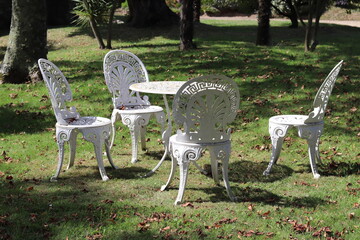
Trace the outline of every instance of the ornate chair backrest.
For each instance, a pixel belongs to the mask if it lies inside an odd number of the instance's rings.
[[[67,108],[65,103],[72,100],[72,93],[69,85],[67,80],[63,74],[56,65],[49,61],[45,59],[39,59],[38,63],[43,79],[45,82],[48,89],[53,109],[58,123],[63,125],[67,125],[71,122],[81,117],[76,111],[75,107]]]
[[[331,93],[340,70],[343,63],[343,59],[334,67],[322,84],[317,93],[314,100],[313,105],[313,111],[309,114],[307,120],[306,118],[305,123],[312,123],[321,122],[323,119],[325,112]]]
[[[183,128],[183,132],[179,129],[177,133],[177,140],[181,141],[197,143],[212,143],[226,141],[230,139],[230,130],[226,126],[235,119],[239,105],[239,93],[237,85],[233,80],[225,76],[219,75],[209,75],[195,78],[186,82],[178,91],[174,98],[173,105],[173,116],[176,124]]]
[[[105,55],[103,63],[104,74],[106,83],[109,90],[113,96],[113,103],[115,108],[120,108],[123,106],[129,106],[150,105],[147,96],[141,97],[138,92],[131,91],[128,87],[132,84],[142,82],[148,82],[149,80],[147,71],[144,65],[138,57],[132,53],[122,50],[112,50]]]

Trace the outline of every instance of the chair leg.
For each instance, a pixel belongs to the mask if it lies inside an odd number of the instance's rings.
[[[100,141],[96,142],[93,142],[95,152],[97,161],[100,174],[103,181],[108,181],[109,179],[109,178],[106,173],[103,162],[102,151],[102,145]]]
[[[105,144],[106,155],[111,165],[114,169],[118,169],[120,168],[116,166],[113,161],[110,153],[110,144],[108,140],[109,139],[106,139],[104,140]]]
[[[171,155],[171,170],[167,181],[165,185],[162,185],[160,190],[163,191],[167,189],[171,183],[173,179],[176,169],[177,165],[177,162],[174,156]]]
[[[319,160],[319,148],[318,150],[320,136],[321,136],[323,128],[323,123],[322,125],[318,124],[320,125],[310,126],[299,126],[298,129],[298,133],[300,137],[307,140],[308,146],[308,152],[309,156],[310,164],[314,178],[316,179],[320,178],[320,174],[318,172],[316,162],[318,158]]]
[[[222,157],[222,169],[224,185],[226,189],[228,195],[232,202],[236,200],[236,198],[233,194],[231,190],[228,178],[228,170],[229,154],[226,154],[225,152],[225,156]],[[219,153],[221,153],[220,151]]]
[[[195,165],[195,166],[202,174],[207,175],[208,173],[208,172],[199,166],[196,161],[191,162]]]
[[[319,164],[322,164],[322,160],[321,162],[319,147],[320,143],[320,136],[319,136],[316,142],[315,147],[316,155],[315,153],[316,158],[316,162]]]
[[[71,130],[64,130],[56,128],[56,134],[57,144],[59,149],[58,158],[58,162],[57,169],[55,175],[51,177],[50,181],[53,182],[57,181],[57,179],[60,173],[62,167],[64,156],[64,143],[69,140],[71,134]]]
[[[105,143],[104,135],[108,134],[108,131],[107,131],[102,128],[94,128],[96,129],[90,128],[85,128],[87,129],[83,129],[79,130],[83,133],[84,139],[88,141],[93,143],[96,157],[100,174],[103,181],[106,181],[110,179],[107,175],[104,167],[102,150],[103,146]]]
[[[220,185],[218,171],[218,167],[219,165],[217,155],[215,152],[215,151],[214,147],[209,147],[210,156],[211,160],[211,166],[212,176],[214,180],[214,182],[218,185]]]
[[[269,123],[269,132],[271,137],[272,147],[272,152],[269,165],[263,173],[263,175],[269,175],[271,171],[272,167],[277,161],[280,155],[281,150],[284,139],[285,136],[287,132],[292,126],[288,125],[280,125]]]
[[[145,136],[146,130],[146,126],[140,126],[140,133],[141,143],[141,147],[143,151],[146,151],[146,141]]]
[[[163,112],[157,112],[159,113],[155,113],[155,116],[158,123],[160,123],[161,127],[161,135],[164,132],[165,128],[165,113]]]
[[[189,160],[183,159],[186,156],[182,156],[182,160],[179,162],[180,176],[180,180],[178,194],[176,199],[174,205],[179,205],[182,201],[186,185],[188,174],[189,164],[190,164]]]
[[[76,141],[78,133],[79,132],[73,131],[72,130],[69,141],[70,151],[70,155],[69,162],[67,168],[67,169],[71,168],[74,164],[75,157],[76,153]]]
[[[111,131],[111,140],[109,148],[111,149],[114,143],[116,132],[115,124],[119,116],[119,114],[115,111],[113,111],[111,117],[111,122],[112,126]]]
[[[127,126],[129,126],[128,127],[130,131],[132,144],[132,158],[131,162],[133,163],[137,162],[138,137],[140,133],[141,130],[140,130],[142,126],[146,126],[148,123],[151,115],[150,113],[148,114],[143,114],[139,115],[133,114],[130,115],[124,114],[121,115],[123,124]]]
[[[131,139],[132,145],[132,154],[131,163],[134,163],[138,161],[137,157],[138,149],[138,140],[139,130],[140,130],[138,125],[136,124],[135,124],[131,126],[128,126],[130,130]]]

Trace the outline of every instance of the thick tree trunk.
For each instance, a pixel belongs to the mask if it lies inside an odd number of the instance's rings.
[[[201,0],[194,0],[194,22],[200,22],[201,8]]]
[[[291,24],[290,28],[298,28],[298,19],[296,11],[294,5],[292,4],[292,0],[286,0],[286,3],[290,10],[289,17],[290,21],[291,19]]]
[[[146,27],[155,25],[159,25],[163,26],[175,24],[179,22],[179,17],[173,12],[169,8],[166,4],[164,0],[128,0],[128,4],[130,12],[129,25],[136,27]]]
[[[39,74],[37,62],[38,58],[46,58],[47,54],[46,46],[47,42],[46,11],[45,0],[13,0],[11,25],[8,44],[2,65],[0,71],[0,82],[7,83],[23,83],[30,80],[35,80],[39,78]]]
[[[270,25],[271,5],[271,0],[259,0],[258,21],[256,45],[270,45]]]
[[[180,50],[185,50],[192,49],[196,48],[196,46],[193,42],[194,22],[193,24],[193,0],[182,0],[182,2],[180,14]]]
[[[298,16],[295,8],[292,2],[292,0],[285,0],[285,1],[287,8],[291,11],[289,11],[286,9],[283,10],[276,6],[277,5],[271,4],[271,7],[275,9],[275,10],[278,14],[288,18],[291,20],[291,25],[288,27],[293,28],[297,28],[298,26]]]

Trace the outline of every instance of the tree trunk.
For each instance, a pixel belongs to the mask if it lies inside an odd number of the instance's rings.
[[[193,42],[194,22],[193,24],[193,0],[182,0],[182,2],[180,14],[180,50],[185,50],[192,49],[196,48],[196,46]]]
[[[315,49],[318,44],[317,35],[318,35],[319,23],[321,15],[322,9],[323,1],[319,0],[317,0],[316,6],[315,17],[315,24],[312,39],[310,49],[310,51],[314,51]]]
[[[201,0],[194,0],[194,22],[200,22],[201,8]]]
[[[130,12],[129,24],[134,27],[146,27],[156,25],[166,26],[178,23],[179,19],[178,15],[171,11],[167,5],[166,6],[165,0],[128,0],[128,4]]]
[[[305,38],[305,42],[304,47],[305,51],[310,51],[310,46],[312,38],[312,34],[313,28],[312,24],[314,8],[315,7],[315,3],[313,3],[317,0],[309,0],[309,4],[308,21],[306,27]]]
[[[0,71],[0,83],[23,83],[32,80],[36,80],[40,79],[37,61],[40,58],[46,58],[47,54],[46,43],[47,45],[46,9],[45,0],[12,0],[12,14],[10,31],[8,45]]]
[[[290,10],[289,17],[290,21],[291,19],[291,24],[290,28],[298,28],[298,19],[296,11],[294,5],[292,4],[292,0],[286,0],[286,3]]]
[[[291,21],[291,25],[288,27],[293,28],[297,28],[298,26],[298,16],[295,8],[292,2],[292,0],[285,0],[286,5],[289,10],[288,12],[286,8],[281,9],[275,5],[271,3],[271,6],[278,14],[290,19]]]
[[[105,45],[102,38],[101,32],[100,32],[97,24],[93,14],[90,14],[89,17],[90,26],[94,35],[98,42],[100,50],[101,49],[105,49]],[[92,12],[89,5],[88,0],[83,0],[84,6],[86,7],[86,11],[89,13],[91,13]]]
[[[112,5],[110,10],[108,24],[107,41],[106,48],[108,49],[112,49],[111,40],[112,42],[112,28],[114,16],[116,10],[118,6],[120,7],[121,7],[121,3],[120,2],[120,6],[118,5],[116,1],[112,1]]]
[[[271,5],[271,0],[259,0],[258,21],[257,36],[256,45],[270,45],[270,25]]]

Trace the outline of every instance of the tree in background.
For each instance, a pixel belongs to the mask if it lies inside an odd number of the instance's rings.
[[[12,0],[12,13],[9,39],[6,52],[0,70],[0,83],[23,83],[32,80],[38,80],[40,76],[38,68],[37,61],[40,58],[46,58],[47,54],[47,37],[46,14],[46,7],[45,0]]]
[[[179,20],[178,15],[173,12],[166,4],[165,0],[128,0],[129,12],[130,12],[129,21],[129,25],[136,27],[146,27],[156,25],[162,25],[160,26],[168,25],[177,24]]]
[[[320,18],[323,13],[324,13],[326,8],[329,4],[329,0],[308,0],[308,14],[307,23],[302,22],[302,24],[306,26],[305,29],[305,38],[304,47],[305,51],[314,51],[319,42],[317,38],[318,34]],[[315,22],[313,25],[313,20],[315,17]]]
[[[298,26],[298,15],[296,9],[296,8],[299,9],[301,5],[305,4],[300,0],[296,1],[292,0],[273,0],[272,2],[271,0],[271,5],[275,10],[277,14],[281,15],[290,19],[291,23],[290,28],[297,28]]]
[[[194,22],[200,22],[201,8],[201,0],[194,0],[194,7],[193,5],[194,11]]]
[[[180,50],[185,50],[192,49],[196,48],[196,46],[193,42],[194,24],[193,22],[194,18],[193,0],[183,0],[181,1],[180,20]]]
[[[110,6],[108,1],[104,0],[73,0],[76,4],[74,8],[73,13],[78,17],[75,21],[76,24],[83,27],[90,26],[95,38],[98,42],[100,49],[104,49],[105,45],[99,28],[99,25],[107,22]]]
[[[271,0],[259,0],[258,18],[257,37],[256,41],[256,45],[270,45],[270,26],[271,6]]]

